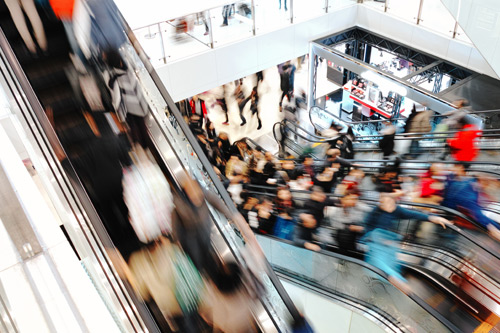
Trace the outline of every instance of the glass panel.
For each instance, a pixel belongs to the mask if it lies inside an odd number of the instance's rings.
[[[366,0],[362,2],[364,3],[363,4],[367,5],[367,6],[378,10],[383,11],[385,10],[386,0]]]
[[[275,30],[286,25],[290,24],[291,20],[291,11],[288,10],[288,4],[286,0],[282,0],[284,4],[280,5],[279,1],[259,0],[255,0],[255,16],[256,32],[259,33]]]
[[[357,0],[328,0],[328,12],[331,12],[337,9],[351,5],[355,5],[357,2]]]
[[[165,22],[161,23],[162,38],[164,42],[167,61],[178,60],[188,56],[209,50],[211,45],[210,36],[210,26],[209,11],[189,15]]]
[[[387,12],[402,19],[412,23],[416,23],[418,15],[420,0],[407,0],[403,1],[397,0],[388,0],[388,5]]]
[[[421,18],[420,24],[425,27],[437,32],[445,35],[451,37],[453,33],[455,25],[455,20],[445,6],[439,1],[435,1],[425,0],[422,7]]]
[[[210,10],[210,17],[213,30],[213,37],[214,47],[222,45],[242,39],[247,38],[253,35],[253,17],[251,1],[241,1],[232,4],[219,7]]]
[[[162,96],[155,83],[135,51],[131,45],[127,45],[123,50],[122,54],[125,56],[129,64],[134,64],[139,81],[149,102],[154,115],[161,125],[162,133],[172,146],[172,150],[176,153],[181,162],[189,171],[201,184],[205,189],[214,193],[218,193],[218,191],[204,166],[196,155],[193,149],[179,125],[168,104]],[[267,286],[266,291],[267,293],[262,300],[268,310],[273,314],[273,318],[278,321],[278,325],[282,328],[288,326],[284,323],[290,315],[286,306],[281,299],[278,292],[267,276],[265,272],[261,272],[263,279]],[[235,251],[235,255],[244,263],[241,253],[245,252],[244,245],[241,238],[237,236],[233,228],[219,212],[211,207],[211,212],[222,233]]]
[[[472,42],[469,38],[466,33],[459,24],[457,27],[457,32],[455,36],[456,39],[467,43],[472,44]]]
[[[326,3],[325,0],[293,0],[293,11],[294,23],[300,22],[326,13],[326,9],[325,7]]]
[[[148,57],[148,58],[154,66],[158,66],[166,63],[166,55],[163,41],[163,37],[161,33],[160,24],[156,24],[147,27],[141,28],[134,30],[134,33]]]
[[[353,297],[366,306],[372,305],[394,318],[410,331],[437,332],[448,332],[448,329],[411,299],[400,291],[379,274],[354,261],[349,261],[324,254],[311,251],[259,235],[257,237],[268,259],[273,266],[291,273],[296,276],[301,277],[330,290],[334,293],[346,297]]]

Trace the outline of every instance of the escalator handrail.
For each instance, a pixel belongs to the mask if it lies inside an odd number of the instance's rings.
[[[341,254],[321,249],[320,251],[314,252],[318,254],[323,255],[337,259],[351,262],[356,264],[374,273],[384,279],[388,281],[389,275],[378,268],[359,259],[351,257]],[[419,297],[413,294],[411,294],[406,296],[409,298],[421,307],[453,332],[460,332],[460,330],[452,323]],[[296,246],[293,241],[282,239],[275,236],[269,235],[260,235],[258,236],[269,238],[275,241],[286,244],[308,251],[307,249]]]
[[[149,60],[138,40],[120,11],[117,13],[129,38],[131,43],[142,62],[155,85],[167,104],[170,110],[176,119],[178,124],[212,181],[219,194],[227,207],[232,213],[239,214],[228,193],[222,184],[195,137],[184,120],[181,113],[178,109],[171,97],[158,74]],[[266,259],[267,272],[266,273],[294,320],[300,320],[301,315],[270,266]],[[221,235],[225,238],[224,234]]]
[[[316,128],[316,125],[313,121],[311,116],[313,108],[319,109],[320,110],[337,119],[345,124],[356,125],[362,123],[384,122],[391,121],[405,120],[407,118],[396,118],[384,120],[357,121],[348,121],[340,118],[329,111],[324,109],[317,106],[312,106],[309,112],[309,116],[311,124]],[[454,134],[459,131],[443,131],[441,132],[422,132],[400,133],[396,133],[395,136],[398,137],[425,135],[425,139],[430,139],[434,138],[433,134],[439,134],[437,139],[450,138],[454,136],[444,136],[440,134]],[[378,138],[384,135],[362,135],[356,137],[356,141],[364,140],[364,138]],[[500,129],[482,129],[481,132],[499,132]],[[483,137],[498,137],[500,134],[493,135],[489,134],[481,136]],[[410,139],[409,137],[404,139]]]
[[[427,208],[442,211],[463,219],[472,224],[478,228],[482,230],[484,228],[477,223],[477,222],[460,212],[450,208],[436,205],[403,201],[400,201],[399,204],[402,205],[414,207]],[[500,254],[497,254],[490,250],[485,248],[481,245],[479,241],[475,240],[474,237],[464,232],[460,228],[455,225],[449,225],[448,227],[491,255],[496,258],[500,260]],[[274,191],[277,189],[274,187],[259,185],[249,184],[248,186],[270,191]],[[312,192],[305,190],[298,190],[290,189],[289,188],[290,192],[302,193],[306,194]],[[378,200],[366,198],[361,198],[358,200],[375,203],[378,203]],[[331,193],[324,193],[329,197],[336,198],[340,198],[341,196],[337,194]]]

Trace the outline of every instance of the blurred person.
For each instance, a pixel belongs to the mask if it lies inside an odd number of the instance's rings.
[[[198,127],[201,128],[204,121],[206,121],[207,117],[207,111],[205,103],[205,101],[199,98],[199,95],[194,95],[191,100],[190,103],[191,110],[191,114],[196,115],[198,116],[198,120],[200,123]]]
[[[291,75],[293,74],[292,69],[296,67],[292,65],[290,61],[287,61],[286,63],[278,65],[278,71],[280,75],[280,86],[282,93],[279,104],[280,113],[282,110],[282,103],[285,96],[287,97],[288,101],[290,101],[292,97],[293,91],[293,86],[290,85],[293,80]]]
[[[453,172],[447,178],[444,192],[444,196],[441,206],[459,211],[470,217],[482,227],[489,232],[490,235],[496,239],[500,240],[500,224],[488,217],[483,213],[480,201],[481,196],[485,192],[488,185],[487,177],[483,180],[481,176],[475,177],[466,177],[466,166],[463,164],[454,165]]]
[[[331,193],[333,187],[336,181],[337,175],[338,169],[339,171],[340,164],[333,163],[331,167],[325,167],[324,169],[317,173],[314,183],[318,186],[322,188],[323,191],[327,193]]]
[[[340,152],[340,157],[342,158],[349,159],[353,159],[354,157],[354,151],[353,142],[355,138],[355,136],[352,127],[349,126],[346,133],[341,135],[337,141],[336,142],[335,148],[339,149],[341,153]]]
[[[390,155],[392,155],[394,152],[395,143],[394,143],[396,131],[396,127],[390,124],[383,129],[382,129],[380,133],[383,137],[379,142],[379,148],[382,150],[384,159],[388,159]]]
[[[284,0],[284,8],[286,12],[288,10],[287,5],[287,0]],[[279,2],[279,8],[281,11],[281,6],[282,0],[278,0]]]
[[[226,177],[230,180],[234,175],[235,170],[244,175],[246,175],[248,171],[247,166],[243,160],[243,158],[239,154],[237,155],[232,155],[228,161],[227,161],[225,169],[225,173]]]
[[[229,135],[225,132],[220,132],[216,141],[217,141],[217,145],[221,152],[224,161],[228,161],[231,155],[231,145],[228,136]]]
[[[479,149],[477,145],[477,138],[481,136],[481,131],[474,125],[469,123],[465,117],[462,117],[458,122],[460,126],[460,130],[455,133],[454,137],[448,140],[448,144],[451,150],[451,154],[456,161],[465,162],[469,162],[474,161],[477,157],[479,153]]]
[[[339,177],[343,177],[347,171],[348,172],[352,167],[360,167],[361,165],[362,164],[353,163],[341,157],[341,150],[337,148],[331,148],[327,150],[326,155],[326,159],[324,163],[325,168],[326,167],[331,167],[333,163],[338,164],[340,165],[338,175]]]
[[[276,221],[276,214],[275,214],[273,201],[269,197],[263,196],[259,201],[257,208],[258,231],[263,234],[268,234],[273,235],[274,226]]]
[[[243,204],[243,200],[240,195],[244,188],[243,189],[243,185],[245,182],[245,177],[243,176],[241,167],[238,166],[234,168],[232,177],[230,177],[230,182],[228,188],[227,186],[227,190],[235,204],[239,207]]]
[[[252,156],[253,152],[248,146],[246,139],[242,139],[240,140],[235,142],[231,148],[233,156],[235,154],[243,157],[243,160],[247,163],[249,162]]]
[[[14,23],[20,35],[29,51],[33,54],[37,54],[37,48],[26,23],[25,16],[29,19],[31,25],[38,45],[43,52],[47,51],[47,41],[43,24],[36,8],[34,0],[5,0],[5,3],[12,17]]]
[[[213,207],[229,219],[237,226],[245,240],[247,245],[256,251],[254,255],[261,256],[262,252],[258,243],[241,214],[231,212],[221,199],[214,193],[202,189],[197,181],[186,174],[180,177],[180,182],[183,192],[174,196],[174,203],[176,208],[172,226],[172,234],[175,240],[179,242],[184,251],[191,259],[196,268],[202,273],[213,278],[214,270],[220,263],[220,260],[212,246],[211,237],[212,222],[210,213],[207,202]]]
[[[432,111],[429,110],[425,111],[417,111],[414,103],[411,113],[407,119],[404,129],[404,133],[426,133],[430,132],[432,128],[430,123],[430,119]],[[420,154],[420,150],[419,139],[412,139],[410,145],[409,157],[416,158]],[[422,136],[417,134],[416,137],[420,137]]]
[[[278,214],[273,232],[274,236],[279,238],[288,240],[293,241],[295,225],[293,214],[293,209],[289,207],[281,210]]]
[[[275,202],[275,209],[278,215],[287,211],[295,208],[295,204],[293,200],[292,194],[288,187],[278,187]]]
[[[364,223],[365,217],[368,212],[372,211],[371,207],[359,201],[359,197],[360,193],[354,189],[352,190],[347,190],[343,197],[340,200],[340,207],[330,207],[328,213],[330,224],[337,231],[334,231],[334,236],[341,251],[351,253],[356,251],[356,244],[357,240],[362,234],[364,230]]]
[[[58,129],[58,136],[61,141],[79,146],[79,153],[70,156],[71,163],[73,164],[78,175],[85,187],[102,221],[105,228],[114,244],[126,261],[132,252],[141,247],[141,243],[129,221],[129,211],[124,199],[123,182],[123,170],[131,166],[132,162],[129,153],[129,148],[124,140],[105,128],[100,121],[96,121],[92,113],[84,112],[83,115],[86,122],[63,130]],[[47,116],[54,127],[53,112],[48,108]]]
[[[241,121],[240,126],[244,126],[246,123],[246,119],[243,115],[243,112],[246,105],[250,99],[250,97],[245,98],[245,95],[242,88],[241,84],[236,87],[234,94],[236,101],[238,105],[240,118],[242,122]]]
[[[400,165],[401,160],[397,159],[392,163],[385,166],[382,171],[379,175],[375,176],[375,182],[376,191],[381,192],[394,192],[402,190],[401,185],[400,172],[401,174]]]
[[[294,234],[294,241],[296,245],[313,251],[317,252],[321,250],[320,246],[314,243],[315,239],[315,234],[317,230],[318,224],[316,219],[314,215],[309,213],[301,213],[299,216],[299,220],[296,226]]]
[[[447,117],[443,119],[443,124],[447,126],[442,128],[446,131],[454,131],[458,130],[462,127],[461,120],[467,117],[468,114],[467,109],[470,103],[465,99],[461,99],[452,103],[456,108],[442,114],[442,115]]]
[[[355,191],[359,192],[361,189],[361,184],[366,174],[360,169],[352,169],[347,176],[344,177],[339,185],[335,189],[335,194],[343,196],[349,191]]]
[[[252,115],[256,115],[258,121],[258,125],[257,130],[260,130],[262,127],[262,123],[261,119],[259,115],[258,105],[259,101],[259,96],[257,90],[257,86],[255,86],[252,91],[250,97],[250,103],[251,101],[250,109],[252,113]]]
[[[276,172],[276,168],[275,159],[273,155],[270,151],[267,151],[264,156],[265,156],[265,160],[266,162],[263,168],[262,173],[263,179],[266,183],[269,178],[273,178]]]
[[[325,217],[325,207],[329,206],[333,206],[337,205],[339,201],[335,198],[329,198],[324,192],[321,187],[317,186],[313,186],[312,191],[308,200],[304,204],[303,209],[308,213],[313,215],[318,225],[323,225]]]
[[[423,203],[439,205],[443,199],[445,185],[443,181],[444,176],[443,171],[443,166],[434,162],[425,173],[419,177],[420,179],[418,186],[417,198],[416,196],[412,201],[419,203]]]
[[[223,332],[248,333],[258,331],[253,318],[252,309],[258,301],[255,294],[249,292],[245,285],[245,280],[244,273],[236,263],[233,262],[229,263],[225,263],[219,267],[213,279],[207,283],[207,290],[204,299],[203,305],[200,310],[201,315],[213,328],[214,332]]]
[[[294,172],[295,174],[295,178],[297,178],[300,176],[307,175],[310,179],[313,182],[316,177],[316,171],[314,165],[314,159],[309,155],[307,155],[302,157],[302,163],[296,167]]]
[[[201,288],[195,294],[191,294],[191,300],[180,298],[179,289],[183,287],[176,274],[176,258],[183,253],[174,242],[173,244],[167,237],[161,237],[159,240],[140,249],[132,254],[129,260],[128,265],[130,271],[129,282],[140,297],[149,304],[153,300],[160,310],[162,315],[166,318],[172,331],[196,332],[201,320],[196,314],[197,308],[197,304],[205,290],[201,279],[196,277],[197,271],[193,271],[193,266],[183,266],[183,270],[190,269],[190,273],[196,278],[189,281],[196,284],[190,288]],[[194,308],[190,311],[183,311],[180,302],[183,306],[187,305],[186,301]]]
[[[241,205],[240,212],[245,219],[246,221],[250,221],[249,212],[254,211],[259,202],[258,198],[251,194],[246,191],[242,191],[240,195],[244,201],[245,202]]]
[[[221,26],[221,27],[228,26],[228,20],[230,15],[231,9],[231,5],[224,5],[222,9],[222,12],[223,22]]]
[[[420,212],[414,211],[398,206],[395,199],[396,195],[393,193],[381,193],[379,203],[367,216],[365,223],[365,227],[366,233],[362,240],[367,242],[369,250],[366,256],[366,261],[381,269],[389,275],[389,281],[406,293],[411,293],[411,290],[407,283],[406,279],[401,275],[400,265],[396,256],[399,249],[402,236],[396,232],[398,220],[405,219],[413,219],[421,221],[428,221],[440,225],[445,229],[451,222],[441,217],[434,215],[430,215]]]

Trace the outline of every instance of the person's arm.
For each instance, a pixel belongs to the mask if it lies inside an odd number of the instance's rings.
[[[437,224],[441,225],[445,230],[446,226],[447,225],[453,224],[451,222],[444,218],[434,215],[430,215],[420,212],[411,210],[398,206],[396,210],[398,217],[402,218],[411,219],[415,219],[421,221],[428,221]]]

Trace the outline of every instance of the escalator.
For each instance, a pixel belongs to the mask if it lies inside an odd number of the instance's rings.
[[[411,240],[404,241],[398,258],[402,264],[404,275],[409,282],[411,289],[428,305],[434,308],[462,331],[473,331],[478,327],[491,327],[496,326],[500,317],[498,309],[500,302],[500,276],[498,272],[500,268],[499,244],[482,231],[468,231],[452,225],[445,230],[438,230],[434,233],[429,233],[429,224],[419,232],[420,236]],[[324,235],[328,233],[335,234],[335,230],[322,225],[318,234],[318,239],[324,248],[334,253],[346,254],[354,258],[360,258],[364,257],[364,251],[346,251],[337,245],[334,237],[328,242]],[[420,206],[427,209],[440,210],[450,215],[467,220],[471,223],[475,222],[460,213],[437,206],[400,202],[404,207],[412,209]],[[415,222],[409,221],[401,221],[393,231],[403,235],[416,235]],[[288,265],[291,249],[287,247],[273,247],[272,255],[278,256],[281,252],[283,258],[278,261],[278,265]],[[293,197],[300,202],[302,195],[299,190]],[[373,204],[378,201],[370,199],[360,199],[366,203]],[[297,269],[294,265],[293,272]],[[306,251],[302,249],[296,251]]]
[[[351,308],[350,301],[357,305],[359,312],[371,316],[371,320],[388,330],[401,331],[415,331],[438,332],[450,331],[459,332],[472,332],[478,329],[493,328],[498,322],[498,316],[438,274],[421,266],[404,264],[402,272],[412,292],[406,296],[389,282],[386,275],[377,268],[357,259],[332,252],[322,250],[318,253],[299,248],[289,242],[269,236],[259,236],[258,238],[274,269],[282,279],[292,280],[306,290],[312,289],[338,297],[343,306]]]
[[[96,127],[102,138],[126,141],[126,133],[121,130],[110,112],[92,113],[93,122],[87,119],[88,114],[82,112],[81,95],[76,94],[71,79],[77,70],[69,54],[71,50],[61,23],[53,18],[44,8],[38,7],[48,39],[48,52],[35,55],[28,53],[3,2],[0,8],[0,25],[7,36],[0,34],[0,59],[3,78],[6,82],[5,87],[17,105],[26,129],[43,152],[42,157],[49,167],[55,192],[59,193],[68,206],[63,226],[91,280],[101,292],[107,306],[116,309],[115,318],[122,331],[169,331],[160,317],[152,315],[159,310],[154,304],[142,302],[135,294],[129,282],[124,279],[120,259],[113,255],[116,239],[111,237],[104,222],[107,217],[99,206],[86,175],[76,162],[82,154]],[[124,60],[134,68],[134,73],[152,111],[145,117],[148,136],[145,143],[166,176],[175,195],[180,188],[180,179],[186,170],[197,179],[205,190],[217,194],[234,214],[235,209],[227,194],[180,114],[125,23],[122,23],[130,37],[120,50]],[[251,312],[260,332],[290,332],[293,323],[301,317],[271,269],[264,268],[254,273],[263,283],[264,289]],[[244,257],[243,252],[247,251],[241,231],[216,209],[210,205],[212,244],[223,261],[234,261],[244,268],[249,265],[249,255]],[[99,141],[104,145],[111,142]],[[115,20],[123,20],[118,15]]]

